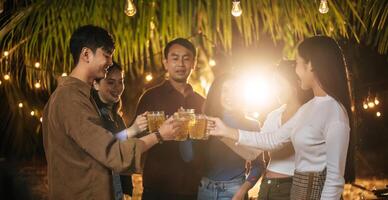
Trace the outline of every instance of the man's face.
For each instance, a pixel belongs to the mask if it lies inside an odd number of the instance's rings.
[[[163,62],[165,68],[169,74],[170,79],[177,82],[187,82],[187,80],[195,66],[195,59],[193,53],[188,49],[178,44],[175,44],[170,47],[167,57],[167,59],[164,59]]]
[[[108,52],[102,49],[103,48],[98,48],[95,53],[91,52],[89,59],[89,65],[90,71],[95,78],[96,79],[100,78],[104,78],[106,73],[106,70],[113,64],[112,59],[113,52]]]

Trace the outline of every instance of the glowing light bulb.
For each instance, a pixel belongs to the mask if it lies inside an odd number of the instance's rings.
[[[10,79],[10,75],[9,74],[5,74],[4,76],[4,80],[9,80]]]
[[[376,111],[376,116],[379,117],[381,117],[381,113],[378,111],[377,113]]]
[[[152,74],[147,74],[145,78],[146,81],[149,82],[152,80],[153,80],[153,78]]]
[[[32,115],[30,116],[33,116],[35,115],[35,112],[33,111],[32,110],[30,114]]]
[[[3,54],[6,58],[9,54],[9,52],[8,51],[4,51]]]
[[[327,0],[321,0],[319,7],[319,12],[323,14],[326,14],[329,10],[328,4]]]
[[[41,121],[39,122],[43,122],[43,118],[41,116],[39,120]]]
[[[39,68],[40,67],[40,63],[39,62],[35,62],[34,66],[36,67],[34,68]]]
[[[125,14],[131,17],[135,15],[136,13],[136,9],[135,5],[132,0],[126,0],[125,11],[124,9]]]
[[[2,81],[0,79],[0,85],[2,85]]]
[[[373,108],[375,106],[374,102],[368,102],[368,106],[369,108]]]
[[[214,59],[210,59],[209,62],[209,66],[213,67],[214,66],[216,65],[216,61]]]
[[[39,81],[34,84],[35,88],[37,88],[37,89],[41,88],[41,83]]]
[[[63,77],[67,76],[67,73],[64,72],[64,74],[63,72],[61,76]]]
[[[231,9],[231,14],[236,17],[237,17],[241,16],[242,12],[241,5],[240,6],[240,1],[233,1],[232,4],[233,2],[232,11]]]
[[[363,107],[365,110],[368,109],[368,105],[365,101],[363,104]]]
[[[23,103],[20,102],[18,105],[19,108],[22,108],[23,107]]]
[[[375,97],[374,103],[375,105],[379,105],[380,102],[379,101],[377,97]]]

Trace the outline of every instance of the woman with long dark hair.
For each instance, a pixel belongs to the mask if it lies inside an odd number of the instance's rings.
[[[345,60],[342,52],[339,46],[335,40],[329,37],[323,36],[314,36],[301,42],[298,49],[296,72],[301,80],[301,85],[302,89],[313,91],[314,98],[302,106],[295,115],[294,120],[295,126],[290,127],[286,125],[281,128],[274,133],[254,133],[247,131],[238,130],[227,127],[220,119],[214,118],[209,118],[215,121],[215,127],[210,127],[212,135],[216,135],[228,137],[238,141],[238,143],[252,146],[266,150],[272,150],[280,148],[291,140],[295,151],[295,169],[291,194],[291,199],[331,199],[336,200],[340,199],[345,181],[344,176],[345,167],[350,134],[350,115],[350,100],[348,86],[346,81]]]

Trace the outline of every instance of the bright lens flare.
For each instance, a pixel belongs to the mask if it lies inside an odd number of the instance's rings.
[[[251,108],[263,107],[269,105],[273,99],[274,96],[272,87],[269,80],[263,77],[255,77],[251,76],[253,77],[248,77],[244,79],[243,90],[244,100],[247,106]]]

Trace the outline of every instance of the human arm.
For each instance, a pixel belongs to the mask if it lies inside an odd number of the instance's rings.
[[[334,122],[328,126],[324,133],[326,144],[326,168],[327,172],[325,181],[321,197],[322,200],[336,200],[340,199],[343,189],[345,183],[344,179],[344,175],[346,160],[347,151],[349,142],[349,138],[350,130],[349,125],[342,122]]]
[[[240,145],[244,145],[253,147],[264,150],[275,150],[280,148],[287,143],[290,142],[290,134],[293,128],[289,126],[283,126],[275,132],[260,133],[260,132],[247,131],[234,129],[227,126],[218,118],[208,117],[214,123],[209,123],[208,130],[209,128],[210,135],[216,136],[220,136],[224,137],[229,138],[235,141]]]

